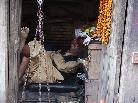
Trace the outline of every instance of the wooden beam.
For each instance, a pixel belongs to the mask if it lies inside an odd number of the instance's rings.
[[[8,80],[8,57],[7,59],[8,55],[7,54],[8,50],[7,45],[8,45],[7,40],[8,36],[6,35],[10,34],[8,32],[8,0],[1,0],[0,5],[0,14],[1,12],[0,21],[0,103],[7,103],[7,96]]]
[[[8,99],[9,100],[8,103],[18,103],[17,99],[18,97],[18,71],[19,65],[18,67],[19,63],[19,51],[20,37],[19,32],[20,34],[20,26],[21,10],[21,0],[10,0],[10,28],[9,43],[9,84]]]

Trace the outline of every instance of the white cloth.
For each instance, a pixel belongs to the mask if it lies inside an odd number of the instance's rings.
[[[89,45],[90,41],[92,40],[91,37],[90,37],[85,33],[87,32],[84,32],[80,29],[75,29],[75,36],[77,37],[81,36],[79,37],[86,37],[86,38],[83,43],[85,45]],[[94,29],[93,27],[92,29]]]

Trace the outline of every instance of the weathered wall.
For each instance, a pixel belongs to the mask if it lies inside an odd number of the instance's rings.
[[[131,60],[132,58],[132,53],[134,52],[138,52],[138,0],[128,0],[128,4],[127,15],[125,31],[124,40],[123,54],[122,59],[121,76],[120,85],[121,83],[119,91],[120,92],[119,99],[119,103],[138,103],[138,64],[133,64]]]
[[[110,42],[109,43],[107,46],[103,46],[102,51],[102,69],[100,82],[99,93],[98,99],[101,100],[101,99],[105,99],[107,103],[117,103],[118,97],[118,88],[120,84],[119,81],[120,69],[121,61],[122,49],[123,39],[124,29],[125,21],[125,17],[126,1],[128,0],[113,0],[113,9],[111,30]]]
[[[8,84],[7,82],[8,80],[7,75],[8,77],[7,72],[7,71],[8,65],[7,67],[8,63],[7,52],[8,47],[7,49],[7,43],[8,27],[8,21],[7,23],[8,19],[8,0],[1,0],[0,3],[0,103],[6,103],[7,89]]]

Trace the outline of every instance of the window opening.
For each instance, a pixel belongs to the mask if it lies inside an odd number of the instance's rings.
[[[84,88],[87,75],[87,68],[85,60],[88,56],[87,51],[87,47],[91,42],[95,41],[99,42],[99,38],[91,37],[91,32],[94,36],[96,32],[96,26],[98,11],[98,4],[97,0],[90,3],[95,3],[97,11],[92,11],[93,13],[88,12],[90,5],[84,1],[83,2],[87,4],[83,6],[84,11],[87,11],[86,14],[81,14],[80,9],[83,4],[82,2],[73,1],[55,0],[47,0],[49,1],[42,0],[32,1],[24,0],[23,3],[22,28],[23,26],[21,33],[29,33],[28,37],[25,44],[29,45],[30,50],[29,51],[30,54],[27,53],[28,49],[27,50],[24,46],[21,53],[26,56],[25,60],[30,62],[27,67],[25,80],[23,88],[18,92],[22,91],[21,100],[20,102],[35,102],[58,103],[67,102],[65,103],[73,102],[80,103],[84,103],[85,90]],[[69,54],[62,54],[66,51],[71,47],[70,51],[75,54],[73,56]],[[61,60],[68,64],[61,68],[62,64],[58,64]],[[33,10],[26,10],[27,6],[32,6]],[[29,97],[32,92],[35,99],[30,99]],[[67,69],[68,66],[78,65],[71,69]],[[33,12],[37,10],[36,5],[37,3],[38,9],[37,15]],[[58,10],[54,12],[53,8],[47,9],[51,6]],[[48,47],[51,42],[52,45],[50,51]],[[46,77],[49,75],[54,75],[54,78]],[[50,52],[50,56],[44,53],[48,51]],[[64,59],[57,59],[63,55]],[[30,23],[29,29],[25,27]],[[33,5],[29,5],[27,4],[32,2]],[[35,24],[38,24],[35,31]],[[48,66],[41,66],[42,63]],[[43,70],[42,68],[38,69],[40,67],[46,68]],[[33,37],[30,33],[35,34]],[[32,63],[39,62],[35,65]],[[48,68],[52,65],[52,68],[48,69]],[[44,75],[39,75],[44,72]],[[45,81],[40,81],[45,78]],[[44,63],[51,63],[48,65]],[[95,12],[94,16],[91,15]],[[28,67],[34,68],[33,70]],[[73,6],[71,8],[67,6]],[[43,32],[43,26],[45,30]],[[53,44],[55,48],[52,48]],[[56,51],[60,49],[62,51]],[[76,54],[80,52],[80,55]],[[38,55],[35,58],[34,55]],[[52,61],[46,61],[49,59]],[[78,70],[75,68],[81,68]],[[49,71],[55,71],[54,73]],[[36,15],[38,17],[36,20]],[[58,35],[61,33],[63,35]],[[33,74],[33,78],[31,77]],[[51,78],[48,80],[46,79]],[[36,33],[33,32],[36,31]],[[61,84],[64,83],[64,85]]]

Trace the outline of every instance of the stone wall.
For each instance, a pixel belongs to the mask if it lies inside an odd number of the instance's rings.
[[[138,0],[128,0],[128,5],[127,14],[125,31],[124,40],[123,53],[122,60],[121,73],[120,78],[121,76],[120,82],[119,97],[119,103],[138,103],[138,64],[133,64],[132,61],[132,56],[133,52],[137,52],[138,54]]]
[[[111,31],[110,42],[107,46],[103,46],[102,55],[102,70],[100,82],[99,96],[99,100],[104,99],[105,99],[107,103],[138,103],[138,75],[137,77],[138,71],[138,64],[133,64],[132,61],[132,55],[134,52],[138,52],[138,5],[138,1],[136,0],[113,0],[113,10],[112,23],[111,27],[112,27]]]

